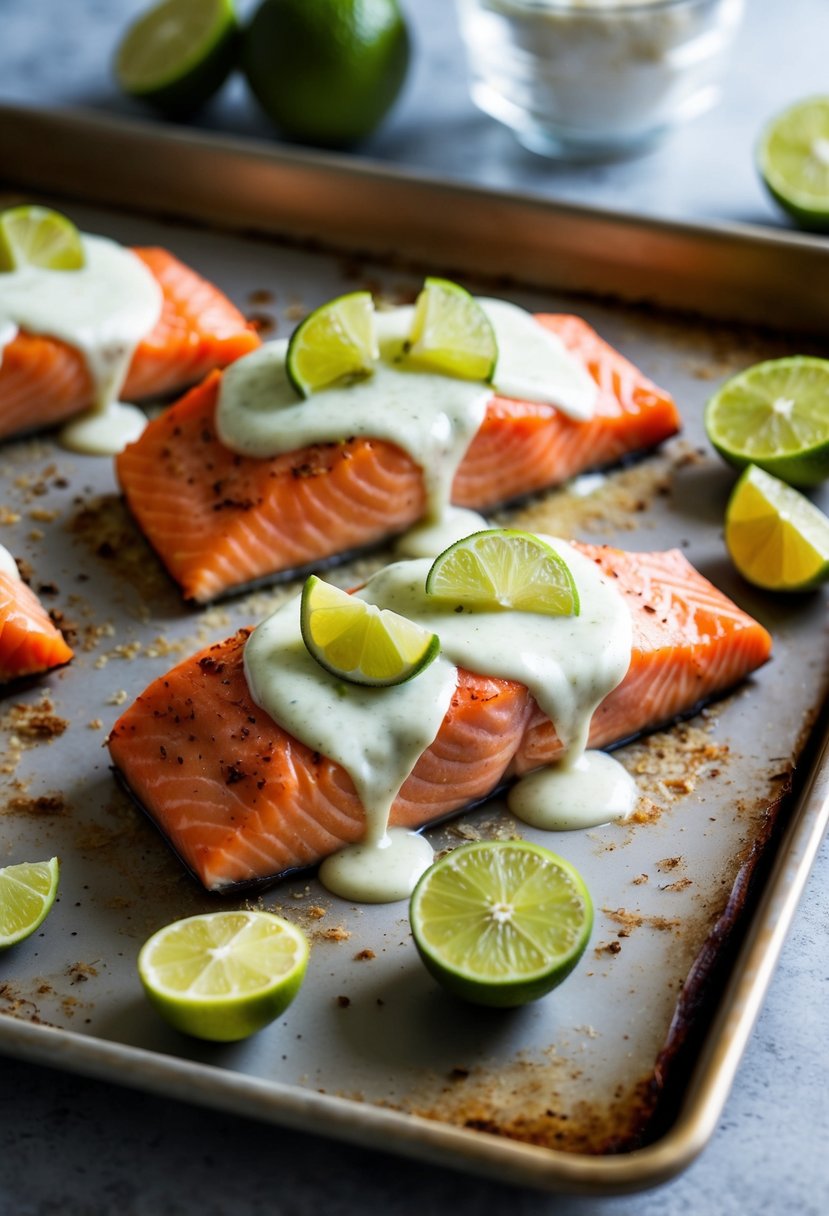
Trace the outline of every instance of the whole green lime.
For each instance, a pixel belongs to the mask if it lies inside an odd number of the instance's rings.
[[[250,88],[273,124],[292,139],[330,147],[345,146],[361,140],[377,127],[398,95],[404,81],[410,57],[410,43],[406,24],[396,0],[264,0],[243,32],[241,60]]]

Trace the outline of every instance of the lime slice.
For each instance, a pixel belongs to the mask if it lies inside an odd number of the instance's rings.
[[[829,360],[804,356],[793,356],[757,364],[729,380],[708,402],[705,413],[705,426],[709,439],[724,458],[738,467],[753,463],[791,484],[802,486],[818,485],[829,476]]]
[[[757,153],[758,168],[768,189],[777,202],[802,226],[819,230],[829,229],[829,96],[819,96],[799,102],[772,119],[762,134]]]
[[[488,611],[503,609],[566,616],[579,615],[580,605],[576,584],[566,563],[550,545],[530,533],[515,530],[493,529],[474,533],[449,547],[435,559],[426,579],[426,593],[441,599]]]
[[[339,677],[357,684],[381,687],[403,683],[422,671],[439,654],[440,646],[438,636],[390,610],[381,609],[341,590],[312,575],[306,580],[301,599],[301,633],[308,651],[326,670]]]
[[[519,1006],[547,994],[568,976],[586,949],[593,923],[592,901],[582,879],[569,862],[541,847],[522,840],[465,844],[438,860],[420,879],[410,902],[410,919],[416,946],[429,972],[452,993],[475,1003],[501,1007]]]
[[[306,398],[312,393],[350,377],[361,378],[371,374],[375,360],[379,357],[373,300],[370,292],[355,292],[336,298],[312,312],[293,332],[286,355],[286,370],[293,387]]]
[[[489,381],[494,374],[498,352],[494,328],[483,308],[467,291],[455,283],[437,278],[427,278],[423,289],[417,298],[412,326],[406,347],[409,359],[423,368],[463,379]]]
[[[10,865],[0,869],[0,951],[23,940],[35,932],[50,911],[56,897],[59,880],[59,863],[56,856],[48,861]]]
[[[297,995],[306,971],[310,947],[305,936],[294,924],[263,910],[215,911],[174,922],[158,931],[143,945],[138,958],[138,973],[149,999],[163,1017],[177,1029],[192,1036],[213,1041],[234,1041],[247,1037],[277,1018]]]
[[[0,271],[7,272],[29,265],[56,271],[79,270],[86,262],[81,235],[76,227],[68,218],[57,212],[37,205],[23,205],[0,211]]]
[[[777,591],[802,591],[815,587],[829,578],[829,519],[801,493],[755,466],[749,466],[741,476],[733,491],[726,510],[725,533],[726,545],[737,569],[750,582],[762,588]]]
[[[234,0],[164,0],[143,14],[127,31],[118,47],[114,70],[119,87],[128,95],[138,98],[171,115],[185,115],[199,109],[221,86],[236,62],[239,30],[236,18]]]

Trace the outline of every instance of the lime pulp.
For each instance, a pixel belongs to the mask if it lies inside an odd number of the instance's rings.
[[[426,578],[426,591],[437,598],[486,611],[502,609],[558,615],[578,615],[580,608],[578,591],[570,569],[553,547],[531,533],[507,529],[491,529],[474,533],[451,546],[436,558]]]
[[[798,102],[773,118],[762,133],[757,152],[758,167],[765,184],[773,197],[801,226],[818,230],[829,230],[829,96],[817,96]]]
[[[410,901],[410,921],[417,949],[427,969],[449,992],[474,1003],[499,1007],[519,1006],[542,997],[568,977],[586,949],[593,923],[592,901],[581,877],[566,860],[541,847],[525,841],[490,841],[461,846],[438,860],[421,878]]]
[[[302,593],[300,617],[302,637],[309,652],[328,672],[352,683],[378,687],[385,687],[402,683],[414,677],[438,656],[440,648],[438,636],[393,611],[380,609],[331,585],[312,575],[307,580]]]
[[[437,278],[427,278],[416,302],[412,326],[406,346],[408,360],[428,370],[471,380],[490,381],[494,373],[498,352],[495,331],[485,311],[471,294],[454,282]]]
[[[304,934],[290,922],[265,911],[243,910],[202,914],[174,922],[157,931],[142,947],[138,960],[138,973],[148,998],[162,1016],[180,1032],[213,1041],[234,1041],[247,1037],[278,1017],[297,995],[306,971],[310,947]]]
[[[733,491],[726,510],[725,531],[726,545],[737,569],[752,584],[768,590],[793,592],[809,590],[829,579],[829,518],[800,492],[755,466],[749,466],[742,474]]]
[[[82,268],[86,260],[81,235],[73,222],[60,213],[37,205],[21,205],[0,212],[0,271],[7,272],[17,270],[28,265],[55,271],[70,271]]]
[[[0,869],[0,951],[24,940],[36,931],[49,913],[56,897],[59,881],[59,863],[56,856],[48,861],[10,865]]]
[[[118,47],[114,68],[117,83],[125,93],[139,99],[172,116],[186,115],[198,109],[219,89],[236,63],[239,33],[234,0],[162,0],[143,14],[128,29]]]
[[[807,356],[791,356],[754,365],[726,382],[707,404],[705,414],[706,432],[713,445],[726,460],[738,467],[753,463],[794,486],[811,486],[819,484],[829,476],[829,360]]]
[[[286,356],[286,371],[293,386],[300,395],[305,396],[350,377],[359,378],[370,374],[379,355],[373,301],[370,292],[355,292],[336,298],[313,311],[295,330],[290,340]]]

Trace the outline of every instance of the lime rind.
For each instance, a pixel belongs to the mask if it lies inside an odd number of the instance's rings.
[[[792,485],[807,487],[818,485],[829,476],[829,360],[808,356],[791,356],[754,365],[727,381],[707,403],[705,413],[705,428],[711,443],[725,460],[739,468],[754,464]]]
[[[306,580],[300,603],[300,626],[304,643],[311,656],[329,673],[348,682],[371,687],[388,687],[406,682],[422,672],[440,654],[440,643],[437,635],[391,610],[379,608],[341,590],[312,575]]]
[[[125,93],[143,101],[172,116],[189,114],[199,108],[220,88],[236,64],[240,33],[234,0],[163,0],[139,17],[127,30],[118,47],[114,67],[117,82]]]
[[[580,875],[568,862],[547,850],[527,842],[482,842],[463,846],[437,861],[418,882],[410,904],[410,919],[417,949],[428,970],[444,987],[466,1001],[498,1007],[516,1006],[539,998],[563,982],[577,964],[588,944],[593,922],[592,901]]]
[[[486,529],[464,538],[448,548],[435,559],[426,578],[426,592],[436,598],[484,611],[511,610],[561,616],[578,616],[580,609],[578,589],[567,563],[553,547],[531,533],[510,529]]]
[[[726,545],[737,569],[749,582],[764,589],[781,592],[801,592],[810,590],[829,580],[829,518],[800,492],[752,464],[744,471],[734,488],[726,511],[725,530]]]
[[[165,1019],[180,1032],[211,1041],[237,1041],[259,1030],[279,1016],[297,996],[307,970],[309,947],[306,936],[293,923],[258,909],[201,914],[178,921],[159,930],[143,946],[138,959],[138,972],[148,999]]]
[[[57,857],[52,857],[49,861],[13,864],[0,869],[0,951],[12,946],[31,936],[42,924],[54,903],[59,885],[59,862]]]
[[[340,296],[316,309],[296,328],[290,340],[286,355],[286,372],[293,387],[302,397],[309,397],[315,392],[350,378],[361,378],[371,374],[379,353],[373,297],[368,291],[361,291]]]
[[[469,380],[491,382],[497,364],[498,346],[494,328],[485,311],[470,293],[456,283],[444,279],[428,277],[417,299],[411,328],[405,347],[408,362],[424,369]]]
[[[81,269],[86,262],[82,238],[76,226],[67,217],[56,211],[35,205],[21,205],[0,212],[0,271],[15,271],[27,265],[55,271],[69,271]]]
[[[777,203],[802,226],[820,231],[829,230],[829,96],[816,96],[798,102],[772,118],[763,131],[757,148],[757,164],[764,183]]]

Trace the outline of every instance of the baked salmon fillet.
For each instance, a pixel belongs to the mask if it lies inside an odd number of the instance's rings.
[[[383,440],[360,438],[309,447],[271,458],[244,457],[223,446],[217,438],[215,417],[221,377],[214,374],[151,423],[140,438],[116,458],[117,475],[127,503],[137,523],[187,600],[204,603],[250,584],[315,568],[401,533],[424,516],[427,502],[422,471],[414,459],[399,447]],[[680,421],[674,402],[579,318],[570,315],[545,315],[538,318],[589,371],[598,386],[596,410],[590,421],[576,422],[552,406],[492,396],[482,424],[462,460],[453,484],[452,503],[483,511],[562,482],[586,470],[612,464],[629,454],[651,448],[678,431]]]
[[[175,393],[203,378],[211,370],[224,367],[259,346],[261,341],[239,311],[219,290],[162,248],[137,248],[132,250],[150,271],[162,289],[162,310],[157,325],[137,346],[121,395],[129,401]],[[93,405],[93,382],[82,354],[70,345],[51,337],[21,332],[3,349],[0,365],[0,439],[56,425]]]
[[[365,811],[344,768],[311,750],[282,730],[251,698],[242,665],[247,629],[202,651],[153,683],[115,724],[107,744],[119,777],[207,890],[219,891],[235,884],[263,883],[312,865],[365,835]],[[613,579],[630,607],[633,626],[632,656],[626,677],[599,705],[591,721],[589,747],[605,748],[689,714],[707,700],[730,689],[768,659],[772,643],[768,632],[699,574],[679,551],[644,554],[573,544]],[[564,751],[553,726],[523,685],[460,669],[456,694],[433,743],[422,755],[392,806],[390,824],[414,829],[426,826],[481,800],[512,778],[554,761]]]
[[[4,570],[0,570],[0,685],[20,678],[40,674],[70,662],[73,652],[31,589],[17,577]]]

